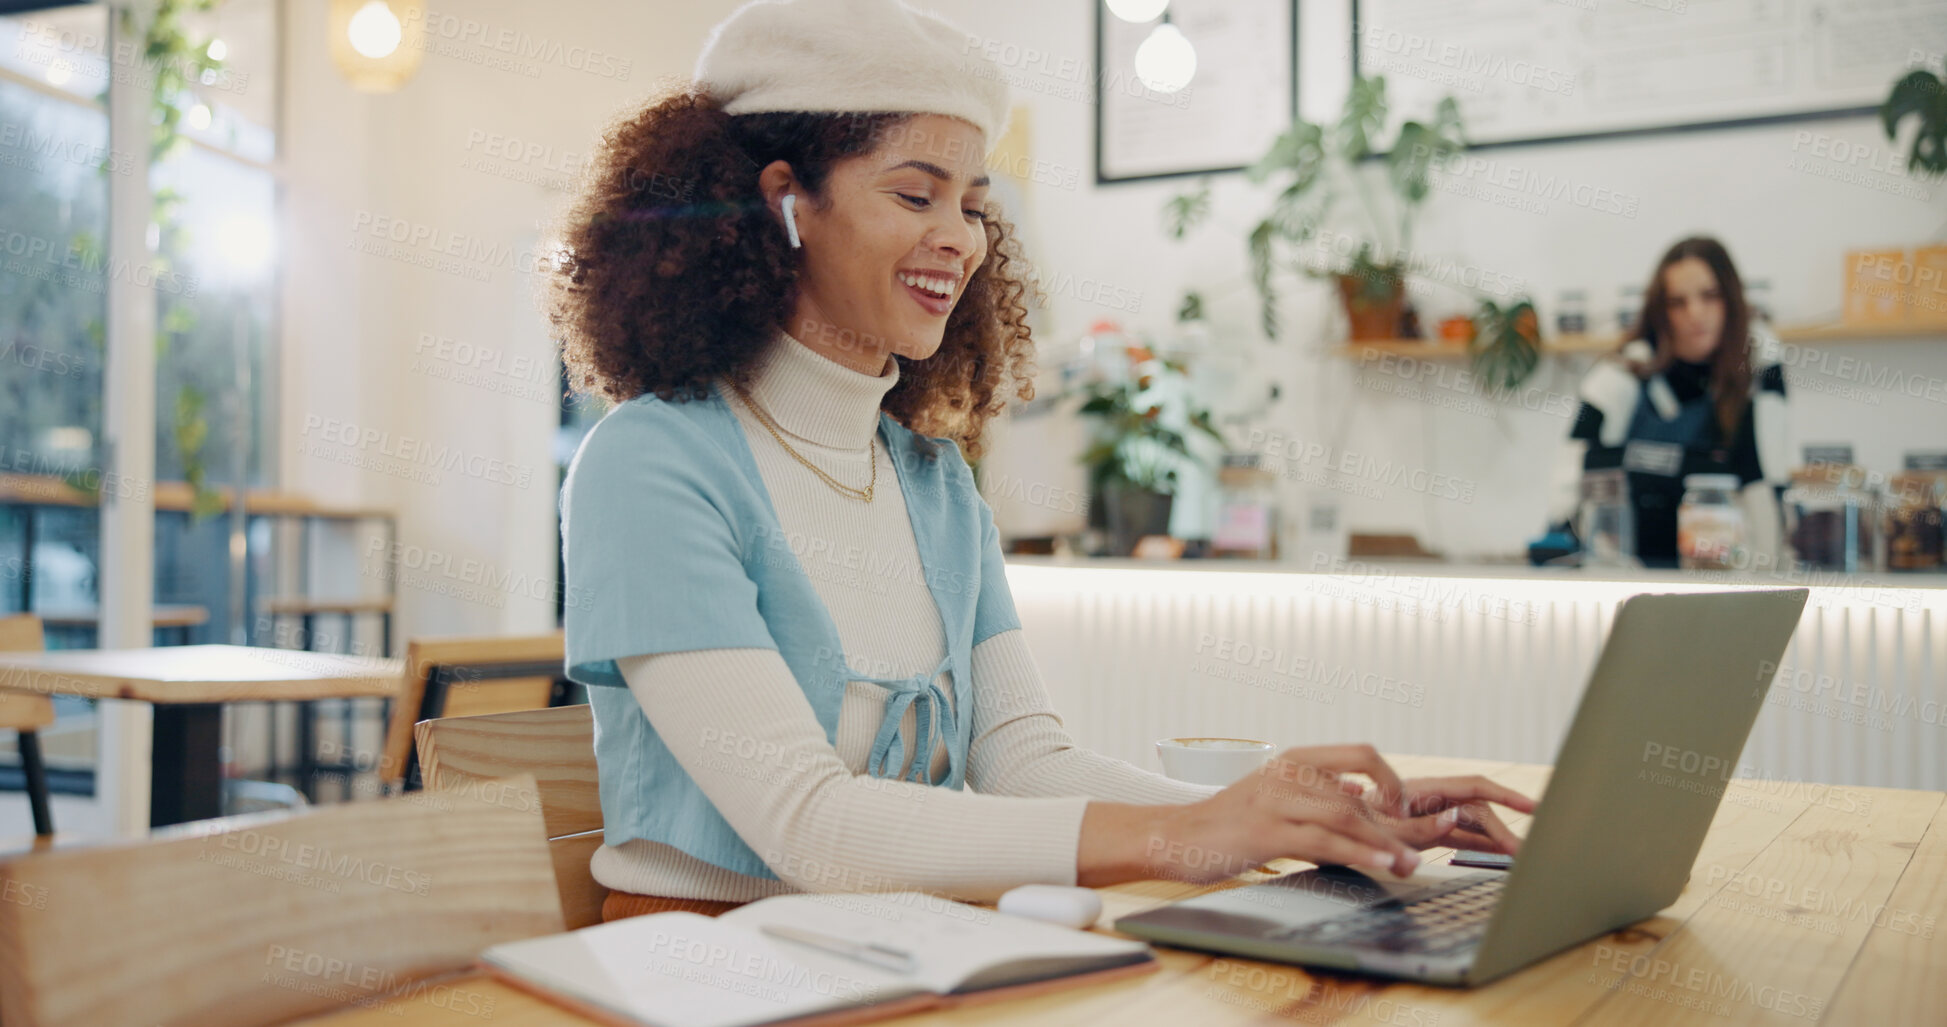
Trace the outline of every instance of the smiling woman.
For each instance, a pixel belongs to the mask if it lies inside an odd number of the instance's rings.
[[[1007,393],[1030,399],[1031,347],[1010,232],[987,196],[986,154],[1009,109],[1000,77],[968,63],[964,32],[892,0],[788,0],[747,4],[710,37],[694,87],[611,130],[563,231],[551,308],[573,380],[617,404],[584,438],[564,485],[562,520],[567,591],[583,598],[564,611],[568,675],[590,687],[605,834],[590,871],[615,892],[607,916],[735,903],[787,891],[924,890],[983,900],[1022,884],[1094,885],[1151,876],[1223,877],[1283,855],[1411,868],[1416,847],[1454,840],[1479,849],[1518,844],[1481,801],[1528,802],[1479,778],[1403,784],[1368,745],[1291,750],[1272,762],[1285,777],[1272,789],[1247,781],[1226,789],[1178,782],[1077,746],[1050,705],[1014,610],[993,518],[966,463]],[[1344,774],[1364,774],[1384,790],[1371,804]],[[1171,860],[1190,842],[1214,861]]]

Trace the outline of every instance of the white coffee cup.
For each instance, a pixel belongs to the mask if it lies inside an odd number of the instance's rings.
[[[1165,773],[1170,778],[1190,783],[1227,786],[1256,770],[1274,754],[1275,746],[1267,741],[1218,737],[1179,737],[1158,740],[1155,745]]]

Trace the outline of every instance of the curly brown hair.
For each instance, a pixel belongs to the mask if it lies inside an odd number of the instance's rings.
[[[800,269],[779,217],[763,202],[758,173],[775,159],[787,161],[816,204],[835,163],[874,151],[889,130],[914,116],[900,113],[775,113],[728,115],[710,96],[685,89],[613,124],[589,162],[583,183],[556,230],[559,247],[545,273],[547,314],[560,342],[571,389],[620,403],[652,391],[665,401],[703,398],[717,374],[747,384],[751,361],[786,325],[796,302]],[[899,381],[881,407],[912,431],[955,440],[969,461],[980,458],[984,427],[1007,403],[1007,394],[1033,399],[1033,341],[1026,321],[1028,289],[1013,266],[1022,259],[1013,230],[989,201],[985,225],[990,249],[949,317],[940,349],[926,361],[901,361]]]

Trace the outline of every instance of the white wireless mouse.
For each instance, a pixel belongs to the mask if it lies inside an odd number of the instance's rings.
[[[1040,884],[1018,886],[1004,893],[997,903],[1000,912],[1079,929],[1093,926],[1101,915],[1102,903],[1100,896],[1093,889]]]

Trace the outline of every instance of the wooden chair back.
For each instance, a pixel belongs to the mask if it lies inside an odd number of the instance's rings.
[[[565,923],[571,929],[599,923],[607,889],[594,880],[589,870],[590,858],[602,842],[602,821],[590,706],[575,706],[423,721],[416,725],[418,753],[426,795],[467,790],[489,780],[528,773],[535,781]]]
[[[230,1027],[280,1022],[351,1004],[382,1007],[429,991],[427,978],[466,969],[491,944],[561,931],[563,926],[533,780],[524,777],[467,790],[205,821],[167,830],[141,842],[36,853],[0,863],[0,1021],[11,1027],[92,1027],[103,1024]],[[491,1010],[491,999],[464,982],[443,987],[454,1012]]]
[[[553,692],[554,678],[564,659],[563,635],[558,632],[549,635],[415,639],[408,642],[404,680],[391,712],[379,768],[381,778],[388,785],[404,783],[413,760],[414,724],[423,719],[479,715],[548,707]],[[554,669],[550,674],[525,677],[468,680],[435,689],[432,678],[441,668],[480,667],[549,663]]]
[[[55,714],[49,696],[0,691],[0,729],[35,730],[53,724]],[[44,648],[44,631],[41,619],[32,613],[0,617],[0,652],[38,652]]]

